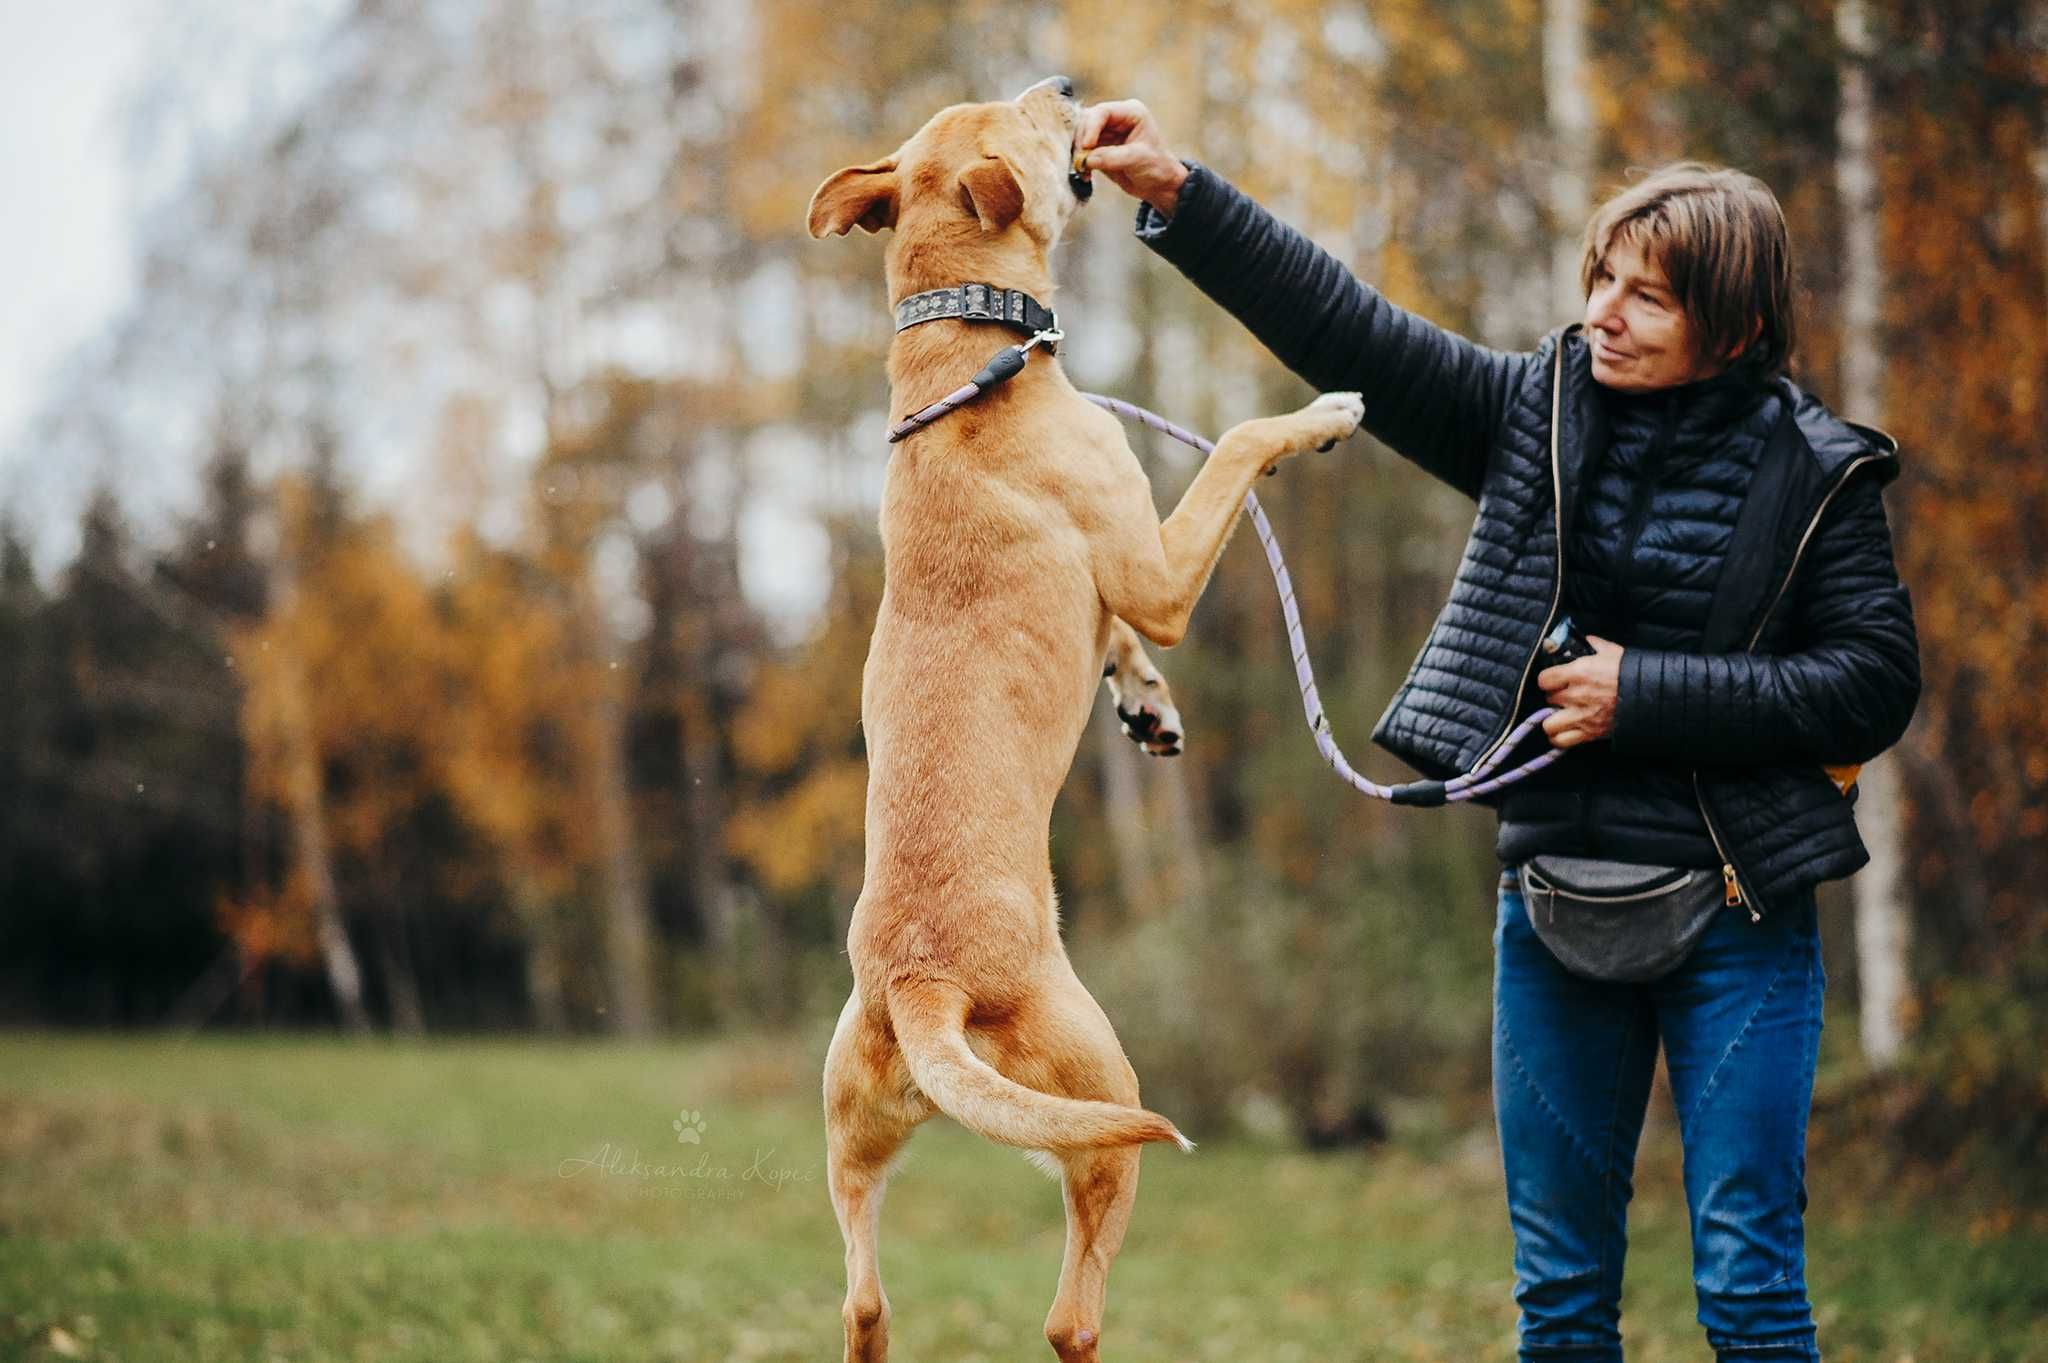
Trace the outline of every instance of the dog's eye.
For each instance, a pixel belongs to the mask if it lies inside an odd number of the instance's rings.
[[[1112,661],[1105,663],[1102,675],[1106,678],[1114,676],[1117,670],[1116,664]]]

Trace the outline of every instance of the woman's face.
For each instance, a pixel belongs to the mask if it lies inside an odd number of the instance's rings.
[[[1710,377],[1723,366],[1703,361],[1697,354],[1692,327],[1661,268],[1633,240],[1617,237],[1593,271],[1585,318],[1595,380],[1613,389],[1636,392],[1651,391]]]

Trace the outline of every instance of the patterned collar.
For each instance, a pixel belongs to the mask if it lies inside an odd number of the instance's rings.
[[[947,318],[1001,323],[1029,333],[1059,332],[1057,314],[1020,290],[999,288],[985,283],[965,283],[906,296],[895,308],[897,333],[922,322]],[[1057,341],[1046,341],[1047,352],[1053,352]]]

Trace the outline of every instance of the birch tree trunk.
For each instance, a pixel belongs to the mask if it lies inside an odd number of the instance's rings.
[[[275,670],[280,693],[277,708],[289,796],[293,866],[310,897],[319,954],[345,1028],[351,1033],[366,1034],[370,1026],[363,1006],[361,970],[340,912],[325,818],[325,797],[317,744],[312,729],[303,664],[286,640],[280,640]],[[279,611],[290,613],[296,596],[296,576],[288,547],[281,548],[273,576],[272,600]]]
[[[1552,140],[1552,166],[1549,177],[1549,199],[1553,226],[1551,272],[1551,306],[1555,320],[1575,319],[1584,312],[1584,298],[1579,279],[1580,237],[1590,209],[1590,188],[1594,157],[1594,123],[1586,76],[1586,21],[1583,0],[1546,0],[1543,42],[1544,90]]]
[[[1871,51],[1866,0],[1839,0],[1834,14],[1840,50],[1836,180],[1843,225],[1843,278],[1842,392],[1845,416],[1870,423],[1883,420],[1881,324],[1882,280],[1878,241],[1878,196],[1872,156],[1873,106],[1868,62]],[[1860,772],[1859,820],[1872,861],[1853,882],[1860,993],[1860,1034],[1866,1061],[1875,1069],[1887,1069],[1901,1057],[1910,990],[1911,922],[1905,898],[1902,846],[1904,836],[1895,759],[1879,758]]]

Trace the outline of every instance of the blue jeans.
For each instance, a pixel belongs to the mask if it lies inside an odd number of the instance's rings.
[[[1641,985],[1591,981],[1566,973],[1536,935],[1510,868],[1501,881],[1495,939],[1493,1084],[1515,1251],[1522,1359],[1550,1363],[1620,1363],[1619,1318],[1632,1172],[1659,1044],[1664,1047],[1682,1138],[1699,1319],[1719,1360],[1819,1359],[1804,1277],[1805,1144],[1822,1013],[1824,978],[1811,891],[1754,923],[1741,908],[1720,913],[1685,961],[1667,976]]]

